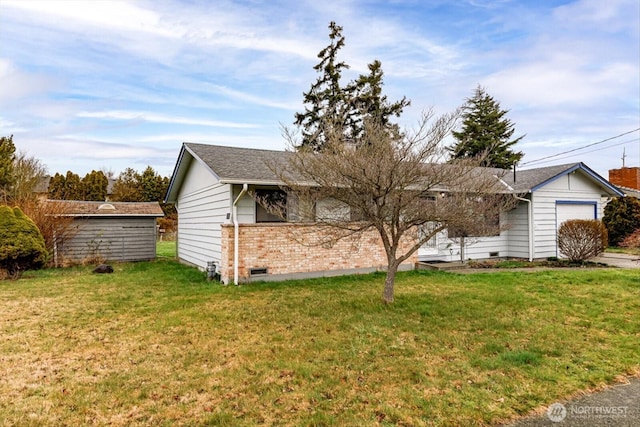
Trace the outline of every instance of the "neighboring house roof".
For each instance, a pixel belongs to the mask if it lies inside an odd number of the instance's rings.
[[[640,199],[640,190],[626,187],[620,186],[617,187],[627,196],[638,198]]]
[[[290,152],[192,143],[183,143],[167,192],[166,200],[175,200],[180,185],[192,161],[199,161],[216,176],[221,183],[240,184],[277,185],[282,183],[272,168],[280,164],[285,165]],[[621,191],[584,164],[580,162],[532,169],[517,170],[514,178],[513,171],[496,168],[478,168],[479,173],[490,173],[500,179],[509,192],[522,193],[530,193],[568,174],[579,171],[587,175],[597,182],[606,193],[619,196],[624,195]]]
[[[47,200],[47,203],[54,204],[59,208],[55,211],[60,213],[63,216],[70,216],[87,217],[91,216],[100,217],[121,217],[125,216],[148,217],[162,217],[164,214],[158,202],[103,202],[81,201],[51,200]]]

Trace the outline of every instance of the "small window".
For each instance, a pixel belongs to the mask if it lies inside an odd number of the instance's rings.
[[[281,222],[285,222],[285,218],[287,217],[287,193],[281,190],[267,190],[261,189],[255,191],[256,207],[256,223]]]

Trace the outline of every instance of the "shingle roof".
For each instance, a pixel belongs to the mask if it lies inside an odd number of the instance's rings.
[[[175,196],[174,182],[183,179],[189,161],[183,163],[183,156],[186,151],[197,160],[202,161],[222,183],[242,183],[278,185],[281,181],[272,169],[278,165],[286,165],[289,152],[192,143],[184,143],[167,195],[168,199]],[[534,191],[563,175],[579,170],[591,177],[611,194],[621,194],[617,188],[582,163],[571,163],[532,169],[516,170],[515,180],[513,171],[496,168],[482,168],[481,173],[489,173],[500,178],[508,190],[517,193],[526,193]]]
[[[184,143],[185,148],[203,161],[220,180],[221,182],[230,183],[261,182],[277,184],[281,181],[270,167],[272,165],[284,164],[289,153],[284,151],[265,150],[191,143]]]
[[[512,170],[500,178],[518,193],[533,192],[560,177],[578,170],[587,175],[597,182],[611,193],[616,194],[620,193],[620,190],[606,180],[581,162],[573,163],[530,169],[516,170],[515,177]]]
[[[158,217],[165,216],[158,202],[101,202],[79,201],[53,200],[47,200],[46,203],[55,204],[57,208],[55,212],[61,215],[66,216],[139,216]]]
[[[579,165],[578,163],[557,165],[546,167],[520,170],[516,169],[515,178],[513,171],[507,171],[501,179],[518,192],[528,192],[542,184],[556,177],[561,175],[573,167]]]

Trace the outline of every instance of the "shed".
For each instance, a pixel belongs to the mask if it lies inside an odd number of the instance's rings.
[[[63,262],[76,262],[100,260],[119,261],[141,261],[154,259],[156,255],[156,238],[157,234],[156,219],[164,215],[158,202],[98,202],[49,200],[46,202],[58,204],[55,210],[60,215],[73,218],[70,228],[63,238],[58,239],[55,244],[54,253],[57,265]]]

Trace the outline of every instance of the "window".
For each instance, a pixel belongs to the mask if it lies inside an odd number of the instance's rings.
[[[281,190],[270,190],[260,189],[255,191],[256,207],[256,223],[279,222],[285,222],[287,217],[287,193]]]
[[[448,228],[448,238],[474,237],[481,237],[500,236],[500,216],[499,212],[487,212],[482,214],[478,214],[474,220],[474,223],[467,226],[452,226]]]

